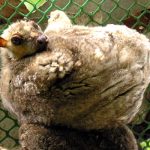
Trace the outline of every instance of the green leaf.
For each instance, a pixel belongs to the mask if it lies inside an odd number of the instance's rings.
[[[140,143],[140,146],[143,148],[145,148],[147,145],[148,144],[144,141]]]
[[[142,149],[146,150],[150,150],[150,146],[149,148],[150,144],[150,139],[143,141],[140,143],[140,145],[142,148]]]
[[[29,11],[31,11],[35,8],[38,8],[42,6],[46,1],[47,0],[28,0],[24,1],[24,4]],[[22,1],[24,0],[20,0]]]

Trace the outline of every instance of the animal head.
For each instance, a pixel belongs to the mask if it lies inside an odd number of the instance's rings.
[[[61,30],[72,26],[72,23],[68,16],[62,11],[58,10],[54,10],[56,11],[52,11],[50,14],[50,18],[48,20],[48,25],[45,31],[45,33],[47,33],[51,31],[52,32],[59,32]]]
[[[41,28],[33,21],[31,21],[21,20],[9,26],[3,33],[0,38],[0,47],[3,47],[2,51],[3,50],[7,50],[10,55],[10,57],[12,57],[16,59],[20,59],[28,55],[30,55],[38,51],[41,51],[46,49],[47,45],[47,38],[42,32]]]

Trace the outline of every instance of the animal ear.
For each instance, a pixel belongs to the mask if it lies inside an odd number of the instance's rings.
[[[7,45],[7,40],[3,39],[5,38],[0,37],[0,47],[6,47]]]

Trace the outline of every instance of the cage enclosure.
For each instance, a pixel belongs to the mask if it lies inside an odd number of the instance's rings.
[[[8,25],[15,21],[19,19],[30,19],[34,20],[44,29],[47,23],[48,16],[51,11],[58,9],[66,12],[74,24],[86,25],[91,26],[102,26],[110,23],[117,24],[124,24],[131,28],[135,29],[139,32],[144,34],[149,37],[150,29],[150,0],[19,0],[0,0],[0,34],[6,29]],[[150,87],[148,87],[145,93],[145,99],[139,113],[138,114],[130,125],[129,125],[133,131],[139,143],[144,150],[150,150],[150,106],[149,102],[150,98]],[[0,146],[5,147],[11,149],[19,145],[18,138],[18,130],[19,126],[15,117],[9,114],[3,107],[0,102]]]

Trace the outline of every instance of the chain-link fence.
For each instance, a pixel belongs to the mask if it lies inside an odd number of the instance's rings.
[[[34,20],[39,23],[42,28],[44,29],[46,25],[47,21],[47,17],[50,12],[57,9],[65,11],[71,19],[74,24],[82,24],[91,26],[104,25],[109,23],[118,24],[124,24],[130,27],[135,29],[140,32],[146,34],[149,38],[150,28],[150,0],[0,0],[0,34],[10,24],[18,19],[22,19],[25,18]],[[149,112],[150,87],[145,94],[145,99],[139,115],[135,119],[131,125],[131,129],[132,128],[140,144],[144,150],[150,150],[150,110]],[[11,149],[17,145],[18,145],[18,125],[16,120],[6,111],[5,111],[0,102],[0,145]]]

